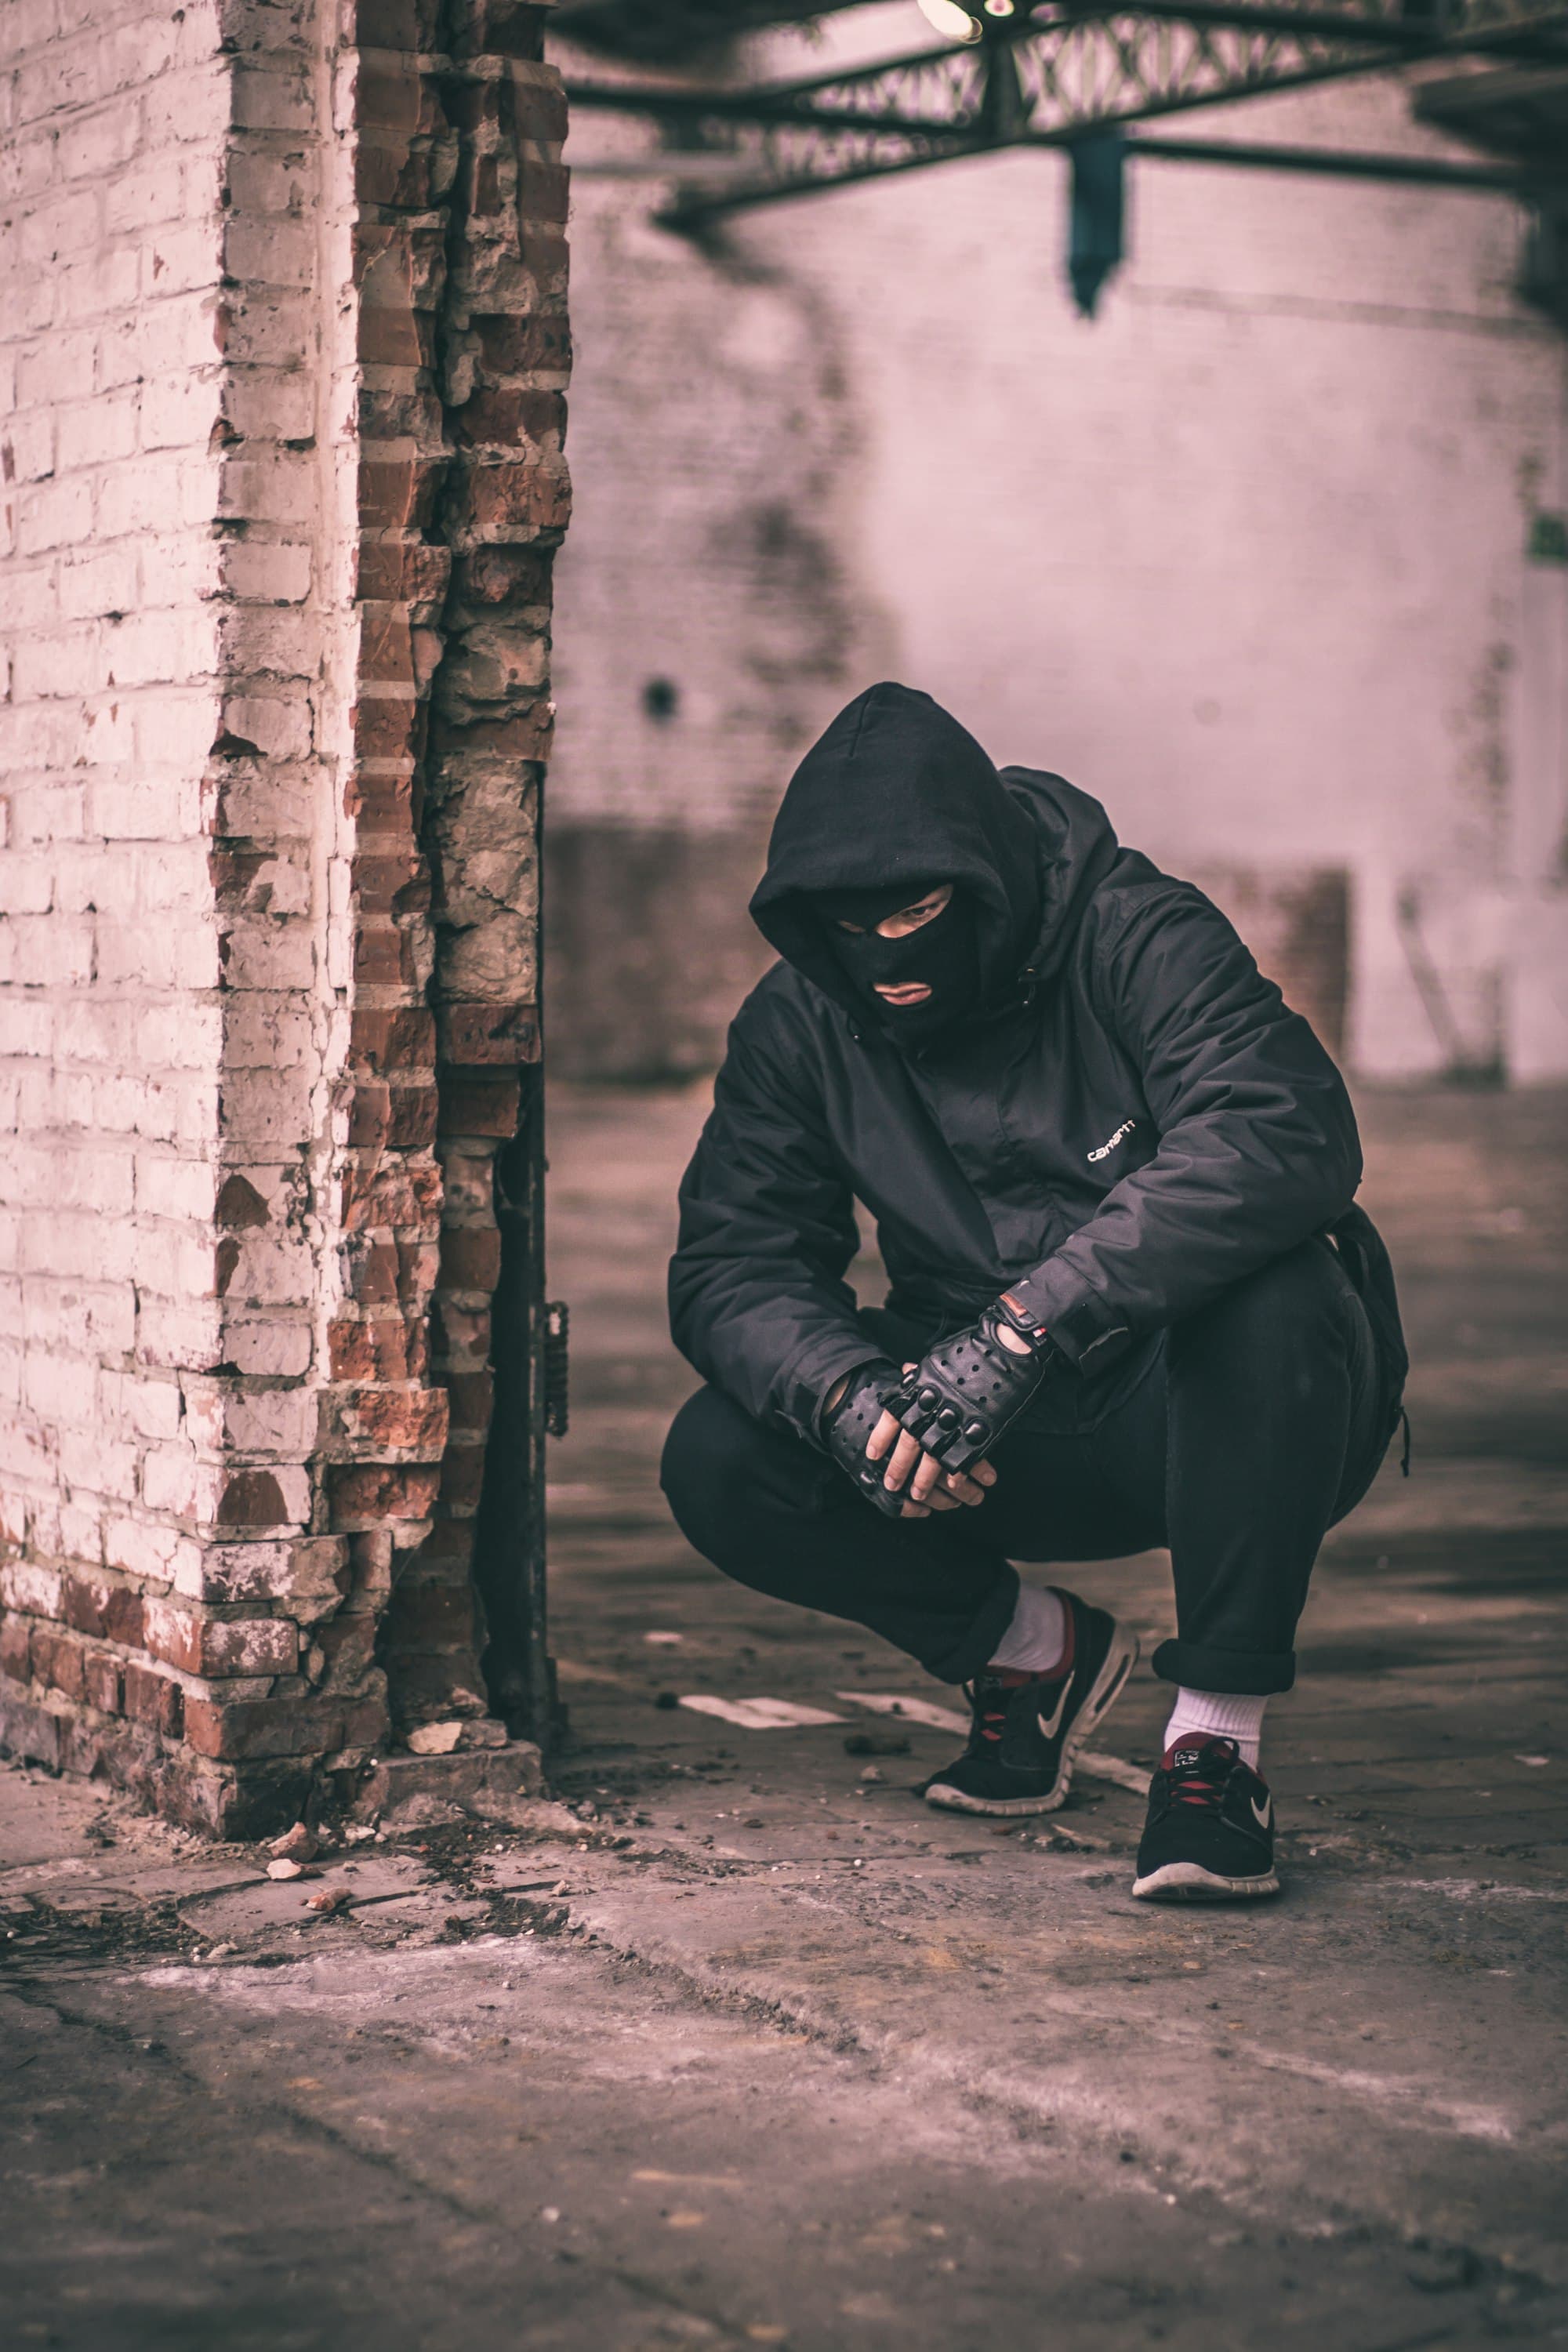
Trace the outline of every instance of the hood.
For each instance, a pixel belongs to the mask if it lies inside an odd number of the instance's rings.
[[[806,893],[910,884],[912,888],[947,879],[970,893],[978,909],[982,983],[986,1003],[1000,1006],[1031,973],[1046,979],[1064,956],[1085,901],[1115,860],[1119,845],[1100,805],[1058,777],[1016,768],[999,772],[973,738],[928,695],[891,682],[869,688],[842,710],[801,762],[788,786],[773,825],[765,875],[750,902],[752,919],[779,954],[833,1000],[854,1012],[857,1000]]]

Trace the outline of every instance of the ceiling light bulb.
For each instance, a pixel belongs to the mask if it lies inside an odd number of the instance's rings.
[[[982,30],[980,24],[966,7],[958,5],[958,0],[917,0],[921,10],[933,28],[948,39],[969,43],[979,39]]]

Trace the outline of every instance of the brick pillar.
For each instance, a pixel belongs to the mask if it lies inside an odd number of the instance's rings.
[[[540,62],[542,10],[491,5],[448,14],[449,53],[366,51],[361,82],[362,136],[374,124],[375,149],[362,150],[359,268],[367,303],[362,314],[362,742],[376,729],[375,806],[374,865],[361,858],[356,952],[381,1018],[434,1004],[436,1029],[419,1029],[420,1062],[403,1066],[405,1128],[361,1149],[411,1215],[384,1229],[405,1252],[399,1314],[431,1302],[434,1391],[381,1391],[381,1426],[442,1464],[435,1496],[372,1483],[372,1516],[393,1500],[409,1515],[392,1528],[364,1524],[364,1472],[344,1474],[334,1489],[334,1521],[394,1579],[380,1642],[398,1727],[483,1717],[489,1703],[476,1653],[484,1637],[472,1581],[473,1536],[492,1409],[490,1304],[500,1274],[494,1158],[520,1124],[519,1073],[539,1060],[537,961],[539,795],[552,719],[548,691],[550,562],[568,513],[562,446],[566,366],[563,106],[557,77]],[[405,8],[361,3],[361,32],[435,34]],[[385,1083],[367,1059],[360,1091]],[[371,799],[362,782],[361,840]]]
[[[487,719],[543,710],[548,573],[487,609],[452,587],[450,549],[513,542],[548,479],[557,504],[533,519],[534,543],[561,522],[557,419],[460,440],[451,362],[473,236],[515,253],[495,313],[546,318],[562,352],[559,255],[527,285],[525,216],[561,225],[559,152],[502,151],[503,90],[548,106],[536,8],[362,0],[358,8],[221,0],[172,16],[140,5],[74,36],[43,5],[5,14],[17,198],[0,246],[0,448],[6,488],[0,627],[11,691],[0,706],[0,1740],[55,1765],[106,1771],[190,1822],[234,1832],[289,1817],[331,1774],[342,1789],[399,1727],[454,1714],[490,1742],[461,1532],[486,1407],[483,1118],[440,1119],[482,1006],[490,1121],[535,1028],[533,831],[542,741],[487,743],[463,770],[463,679],[479,650],[507,673]],[[470,520],[468,484],[480,448],[510,527]],[[430,751],[431,680],[458,745]],[[428,1321],[441,1285],[440,1357]]]

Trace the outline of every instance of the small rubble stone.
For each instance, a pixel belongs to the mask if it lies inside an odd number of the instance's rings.
[[[305,1864],[314,1859],[321,1849],[315,1834],[303,1821],[296,1822],[285,1834],[273,1842],[268,1850],[273,1858]]]
[[[405,1744],[411,1753],[421,1756],[440,1756],[456,1752],[462,1738],[465,1727],[459,1720],[419,1725],[406,1733]]]

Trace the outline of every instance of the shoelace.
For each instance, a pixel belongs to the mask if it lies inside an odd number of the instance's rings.
[[[1006,1686],[997,1684],[987,1685],[987,1699],[984,1703],[979,1696],[982,1686],[979,1679],[964,1686],[974,1714],[970,1735],[970,1752],[979,1752],[982,1742],[1000,1744],[1008,1706],[1013,1694]]]
[[[1231,1767],[1217,1775],[1211,1767],[1200,1764],[1166,1775],[1170,1783],[1169,1802],[1184,1804],[1217,1811],[1222,1802]]]

